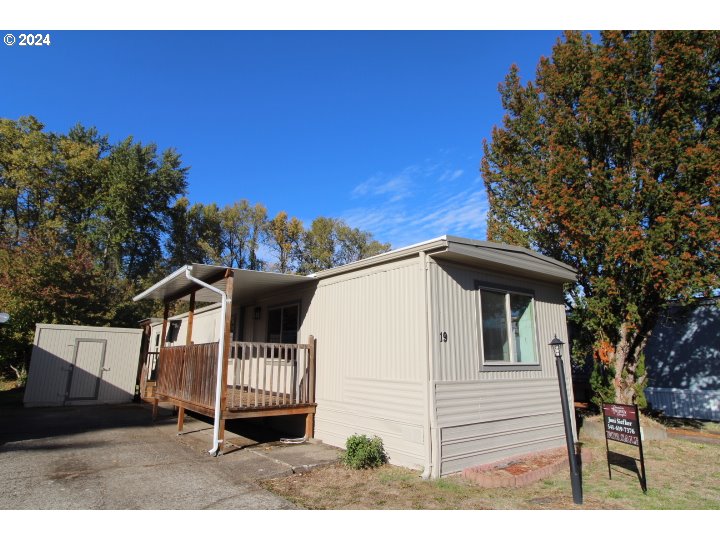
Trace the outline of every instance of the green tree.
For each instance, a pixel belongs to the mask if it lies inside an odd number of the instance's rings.
[[[265,266],[265,262],[259,259],[258,252],[261,243],[265,242],[267,234],[267,210],[265,206],[260,203],[256,203],[253,207],[249,209],[249,229],[250,231],[248,245],[248,268],[252,270],[263,270]]]
[[[329,268],[335,267],[335,251],[337,243],[336,232],[336,226],[337,220],[333,218],[317,217],[311,224],[310,228],[303,233],[303,241],[299,255],[300,263],[300,273],[306,274]]]
[[[348,226],[343,221],[336,223],[336,235],[338,247],[334,261],[335,265],[348,264],[375,255],[389,251],[391,245],[386,243],[381,243],[373,239],[372,233]]]
[[[44,127],[35,117],[23,117],[18,120],[0,119],[0,215],[3,237],[18,241],[30,232],[38,229],[49,219],[45,202],[50,199],[56,167],[56,154],[54,150],[53,136],[44,132]]]
[[[73,251],[80,242],[92,237],[98,224],[96,215],[102,199],[103,179],[107,172],[107,162],[105,158],[110,148],[107,136],[100,136],[95,128],[86,128],[79,124],[70,130],[67,135],[51,135],[55,142],[55,171],[52,178],[49,198],[45,201],[51,222],[55,224],[60,234],[59,241]]]
[[[222,222],[220,211],[215,203],[205,205],[198,203],[191,205],[187,197],[182,197],[176,201],[171,213],[171,223],[170,232],[166,240],[167,265],[171,270],[192,262],[211,264],[219,259],[223,248],[222,243]]]
[[[300,273],[310,273],[357,261],[389,250],[391,245],[375,241],[372,234],[358,229],[349,227],[343,220],[335,218],[319,217],[311,222],[311,227],[304,232],[302,245],[298,256]]]
[[[277,257],[277,261],[276,268],[278,272],[283,273],[294,272],[297,268],[294,255],[299,251],[304,229],[301,221],[294,217],[289,220],[286,211],[280,211],[273,219],[268,221],[267,228],[267,239],[270,249],[276,253]]]
[[[259,259],[258,253],[261,244],[265,242],[265,232],[267,225],[267,211],[264,205],[258,203],[253,206],[245,198],[223,208],[220,213],[221,223],[221,238],[222,250],[217,262],[225,266],[255,270],[262,270],[265,263]]]
[[[187,168],[182,167],[180,155],[172,149],[166,149],[159,158],[156,145],[136,143],[129,137],[112,148],[108,157],[108,169],[102,185],[102,199],[98,211],[99,223],[94,240],[102,248],[104,268],[114,275],[123,276],[135,281],[151,272],[162,256],[161,245],[162,235],[169,232],[171,223],[171,209],[177,197],[186,191]]]
[[[59,240],[72,249],[79,239],[90,235],[95,223],[93,218],[98,208],[98,195],[101,191],[102,177],[105,172],[105,163],[102,157],[108,150],[107,137],[100,137],[95,129],[87,129],[77,124],[67,135],[46,133],[42,124],[33,117],[23,117],[18,120],[0,119],[0,231],[5,238],[14,238],[17,242],[23,237],[49,228],[61,234]]]
[[[641,365],[643,349],[659,316],[670,300],[684,302],[718,288],[720,260],[720,114],[720,33],[716,32],[602,32],[599,45],[577,32],[568,32],[556,45],[550,58],[541,58],[534,81],[522,85],[517,67],[513,66],[499,90],[506,114],[502,126],[493,129],[491,142],[485,141],[481,170],[489,196],[488,239],[529,246],[578,268],[578,285],[568,291],[573,314],[581,328],[581,340],[574,346],[579,357],[590,353],[612,371],[615,400],[626,403],[636,402],[645,376]]]
[[[6,239],[0,246],[0,307],[12,315],[9,323],[3,326],[0,344],[0,371],[9,364],[20,366],[27,362],[28,343],[32,342],[36,323],[81,324],[107,324],[107,302],[112,302],[116,295],[109,294],[109,283],[101,271],[95,267],[92,253],[85,242],[80,242],[72,255],[64,249],[57,232],[45,231],[26,235],[17,242]]]
[[[244,199],[224,207],[221,211],[221,225],[222,249],[219,259],[215,262],[225,266],[239,268],[245,268],[247,263],[247,254],[251,231],[250,220],[250,207],[248,201]]]
[[[155,145],[143,146],[129,138],[115,146],[109,145],[107,136],[100,136],[95,129],[76,125],[67,134],[47,132],[35,117],[23,117],[18,120],[0,119],[0,295],[0,308],[11,313],[11,321],[0,333],[0,371],[11,361],[22,364],[24,351],[28,351],[36,323],[97,324],[136,325],[146,308],[132,302],[132,296],[158,276],[162,268],[161,238],[169,231],[171,206],[176,197],[184,192],[186,172],[176,151],[168,150],[158,157]]]

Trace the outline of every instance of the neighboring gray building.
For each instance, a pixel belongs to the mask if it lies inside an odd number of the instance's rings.
[[[720,421],[720,313],[719,298],[701,299],[688,306],[674,306],[668,309],[656,326],[648,342],[645,353],[648,376],[648,385],[645,392],[649,405],[671,417],[676,417]]]
[[[142,330],[136,329],[45,324],[37,324],[26,387],[23,400],[25,406],[51,406],[130,402],[134,398],[138,372]]]
[[[232,276],[231,342],[243,342],[230,348],[226,377],[228,388],[253,393],[254,380],[280,380],[282,362],[264,352],[262,361],[237,355],[239,349],[258,351],[270,343],[307,343],[311,335],[315,340],[314,437],[343,448],[348,436],[357,433],[381,436],[392,463],[425,470],[425,474],[437,477],[514,455],[563,446],[565,441],[554,357],[548,344],[556,336],[568,343],[562,285],[575,280],[575,271],[569,266],[520,247],[446,236],[307,276],[284,276],[197,264],[178,270],[137,297],[164,300],[186,299],[191,290],[210,298],[208,290],[193,288],[187,272],[222,290],[228,276]],[[185,338],[188,316],[171,317],[165,322],[167,336],[175,318],[174,341],[190,350],[219,339],[219,308],[195,312],[191,335]],[[170,398],[189,409],[192,401]],[[245,366],[258,366],[249,378]],[[566,381],[571,381],[569,364],[566,360]],[[251,414],[245,404],[238,414]],[[271,401],[280,394],[270,389]],[[152,337],[162,329],[155,325]]]

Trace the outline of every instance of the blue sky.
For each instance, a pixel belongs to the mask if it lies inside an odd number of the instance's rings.
[[[176,147],[189,169],[189,198],[194,202],[226,204],[243,198],[265,204],[272,216],[282,209],[308,223],[319,215],[339,217],[398,247],[445,234],[485,239],[487,200],[478,170],[484,140],[503,119],[497,87],[513,62],[519,65],[524,78],[532,77],[540,56],[549,54],[561,31],[439,31],[361,32],[161,31],[136,32],[52,31],[50,47],[0,46],[0,65],[4,82],[0,87],[0,117],[16,118],[32,113],[54,131],[66,131],[76,122],[94,126],[115,141],[131,135],[144,143],[155,142],[161,148]]]

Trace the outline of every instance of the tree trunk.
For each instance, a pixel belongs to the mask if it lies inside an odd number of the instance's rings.
[[[638,376],[637,369],[639,360],[651,332],[630,334],[627,324],[623,324],[620,331],[620,338],[615,346],[614,358],[615,376],[614,382],[616,403],[635,404],[638,398],[637,389],[645,380],[646,375]]]
[[[628,341],[627,330],[627,326],[623,324],[620,331],[620,337],[618,341],[615,345],[614,359],[615,375],[614,383],[615,391],[615,402],[625,404],[634,404],[634,384],[630,377],[629,367],[633,360],[630,356],[630,347]]]

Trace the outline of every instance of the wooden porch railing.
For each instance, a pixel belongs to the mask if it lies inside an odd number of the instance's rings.
[[[214,343],[202,344],[161,348],[158,365],[156,393],[171,398],[204,408],[214,409],[217,366],[218,343]]]
[[[309,344],[290,344],[247,342],[232,342],[230,354],[233,364],[228,371],[228,382],[227,405],[228,409],[279,408],[314,404],[315,370],[314,339],[310,338]]]
[[[226,388],[225,410],[240,411],[287,408],[293,408],[315,404],[315,342],[312,336],[307,344],[290,344],[243,342],[232,342],[230,346]],[[218,343],[211,343],[161,348],[157,365],[156,394],[206,410],[215,408]],[[150,364],[144,365],[142,379],[146,379]]]

